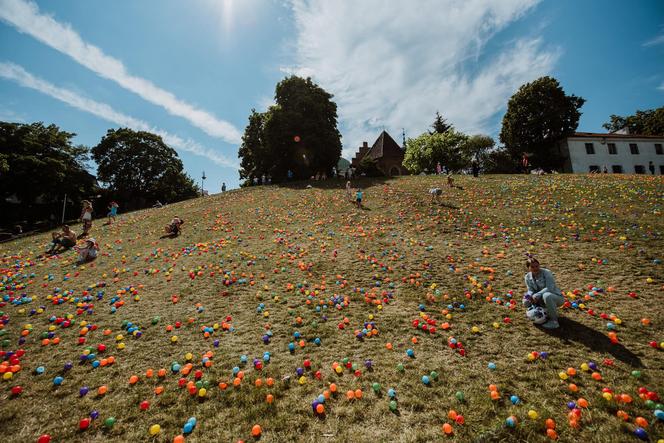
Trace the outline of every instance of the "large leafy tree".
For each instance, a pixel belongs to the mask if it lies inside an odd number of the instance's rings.
[[[142,207],[157,200],[171,202],[185,199],[198,195],[192,179],[183,170],[183,165],[175,150],[166,145],[159,135],[142,131],[136,131],[126,128],[119,129],[110,129],[97,146],[92,149],[92,155],[98,166],[98,180],[106,185],[121,200],[124,207]]]
[[[330,175],[332,169],[337,163],[341,154],[341,136],[337,128],[337,106],[332,100],[333,96],[317,85],[309,78],[305,79],[295,76],[290,76],[278,83],[275,90],[275,104],[262,114],[252,110],[238,154],[241,159],[240,178],[270,174],[275,182],[284,181],[289,169],[294,173],[295,178],[305,178],[320,172]]]
[[[469,137],[463,145],[462,149],[464,153],[464,157],[474,160],[483,165],[487,158],[488,153],[495,145],[493,138],[487,135],[477,134]]]
[[[523,153],[527,153],[533,166],[548,169],[556,169],[562,166],[563,159],[555,148],[556,141],[575,132],[581,115],[580,109],[585,102],[583,98],[572,95],[567,96],[557,80],[551,77],[545,76],[522,86],[509,100],[506,114],[503,118],[500,140],[513,158],[519,158]]]
[[[611,115],[609,121],[602,126],[610,132],[618,131],[627,128],[631,134],[648,135],[664,135],[664,106],[660,108],[642,111],[637,109],[635,115],[625,116]]]
[[[464,168],[468,166],[470,160],[464,148],[464,146],[468,139],[466,135],[453,129],[451,129],[444,133],[424,133],[418,137],[413,139],[408,139],[406,143],[406,149],[403,164],[407,169],[416,174],[425,170],[430,171],[434,171],[438,161],[452,170],[456,170]]]
[[[71,141],[75,134],[60,130],[56,125],[45,126],[40,122],[27,124],[0,122],[0,196],[4,202],[8,197],[14,197],[24,204],[30,205],[38,200],[42,203],[55,202],[62,199],[65,193],[74,200],[89,196],[94,190],[95,178],[86,170],[85,163],[88,158],[88,149],[83,146],[74,146]]]

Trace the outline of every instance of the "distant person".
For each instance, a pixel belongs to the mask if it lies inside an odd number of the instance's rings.
[[[651,174],[652,175],[656,174],[655,173],[655,167],[652,161],[649,161],[649,165],[648,167]]]
[[[168,225],[165,226],[165,235],[161,238],[168,237],[177,237],[181,232],[182,228],[181,228],[184,222],[179,216],[175,216]]]
[[[331,178],[336,178],[337,174],[337,170],[335,166],[333,166],[332,171]]]
[[[288,168],[287,175],[288,180],[292,180],[294,176],[293,171],[289,169]]]
[[[45,253],[50,254],[56,254],[60,247],[64,250],[70,249],[76,245],[77,237],[76,233],[67,225],[63,225],[61,233],[56,232],[52,233],[52,243],[50,249]]]
[[[453,177],[451,173],[448,173],[447,176],[447,181],[448,187],[454,188],[454,181]]]
[[[83,224],[83,231],[80,237],[85,237],[89,235],[89,232],[92,227],[92,214],[93,210],[92,203],[87,200],[83,200],[82,205],[82,210],[80,218]]]
[[[222,193],[226,192],[226,185],[224,181],[222,184],[221,191]]]
[[[108,220],[107,224],[111,224],[116,219],[119,206],[117,202],[113,201],[108,206],[109,211],[107,215],[108,219]]]
[[[259,179],[259,177],[257,176],[253,178],[253,183],[256,187],[257,186],[260,184]]]
[[[529,160],[527,155],[525,154],[527,153],[523,153],[521,163],[523,173],[528,174],[529,172]]]
[[[472,170],[472,173],[474,177],[478,177],[479,173],[479,164],[476,160],[474,161],[473,161],[471,166]]]
[[[437,162],[436,167],[436,171],[437,175],[440,175],[442,172],[442,167],[440,162]]]
[[[604,165],[603,168],[603,170],[602,170],[604,174],[607,174],[608,173],[608,169],[606,165]]]
[[[163,205],[158,199],[155,204],[154,203],[153,208],[159,208],[163,207]]]
[[[349,179],[346,183],[346,193],[349,201],[352,201],[353,199],[353,194],[350,180]]]
[[[361,189],[361,188],[358,187],[356,191],[356,202],[359,209],[363,208],[362,207],[363,193]]]
[[[344,172],[344,177],[347,181],[349,178],[349,169],[347,168]]]
[[[524,306],[529,308],[533,305],[543,307],[546,311],[548,319],[542,326],[548,329],[555,329],[559,327],[557,308],[563,305],[564,299],[562,293],[556,284],[553,274],[550,270],[540,267],[540,262],[535,258],[530,255],[526,262],[526,266],[529,271],[525,276],[525,281],[528,291],[525,295],[523,301]]]
[[[261,179],[261,183],[262,185],[266,185],[267,183],[267,179],[265,174],[262,174]]]
[[[97,257],[97,253],[99,249],[98,245],[94,238],[90,238],[86,240],[84,247],[75,247],[75,248],[79,254],[78,264],[81,264],[89,262],[93,260]]]
[[[267,177],[267,184],[270,185],[272,184],[272,178],[270,174],[268,174]]]

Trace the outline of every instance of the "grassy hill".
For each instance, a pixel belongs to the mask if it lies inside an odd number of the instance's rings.
[[[445,184],[437,177],[405,177],[387,181],[359,181],[365,192],[365,208],[359,211],[346,198],[342,180],[283,187],[272,186],[245,189],[120,216],[110,227],[97,220],[92,232],[102,249],[94,263],[76,267],[74,252],[40,260],[50,236],[46,234],[1,244],[0,325],[0,373],[0,425],[4,442],[30,442],[47,433],[57,442],[128,441],[175,441],[190,416],[198,421],[187,441],[251,441],[254,425],[261,426],[261,441],[547,441],[547,419],[553,420],[559,441],[615,442],[638,441],[633,432],[640,423],[653,441],[664,438],[664,424],[653,415],[664,394],[664,350],[650,346],[664,343],[664,275],[664,181],[662,177],[583,175],[457,177],[458,188],[445,188],[441,203],[431,203],[428,188]],[[526,252],[535,253],[544,267],[552,270],[569,303],[561,312],[561,329],[551,333],[527,322],[522,305]],[[176,214],[186,220],[181,237],[160,240],[163,226]],[[322,394],[324,414],[315,414],[311,404]],[[89,427],[80,431],[79,422],[92,414]],[[21,349],[20,358],[5,354]],[[581,415],[570,422],[568,413]]]

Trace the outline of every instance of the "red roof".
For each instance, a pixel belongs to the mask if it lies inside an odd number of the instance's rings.
[[[606,133],[575,132],[574,134],[568,137],[569,138],[575,137],[578,138],[599,138],[622,139],[637,139],[641,138],[650,139],[659,139],[664,140],[664,135],[648,135],[628,134]]]

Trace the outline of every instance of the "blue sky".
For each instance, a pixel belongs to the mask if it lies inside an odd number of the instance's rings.
[[[94,147],[109,128],[125,126],[156,131],[180,154],[188,173],[199,182],[203,169],[208,177],[205,188],[217,193],[223,180],[230,188],[238,186],[237,147],[251,108],[263,110],[272,102],[275,83],[290,73],[310,76],[336,97],[345,156],[349,158],[362,141],[372,142],[384,127],[399,141],[402,127],[410,137],[425,131],[437,109],[461,131],[497,136],[507,100],[521,84],[548,74],[558,78],[566,91],[586,98],[579,131],[601,131],[610,114],[627,114],[664,105],[664,2],[657,0],[624,1],[448,0],[388,1],[238,0],[142,0],[30,2],[25,0],[0,0],[0,120],[25,122],[44,121],[78,134],[74,142]]]

